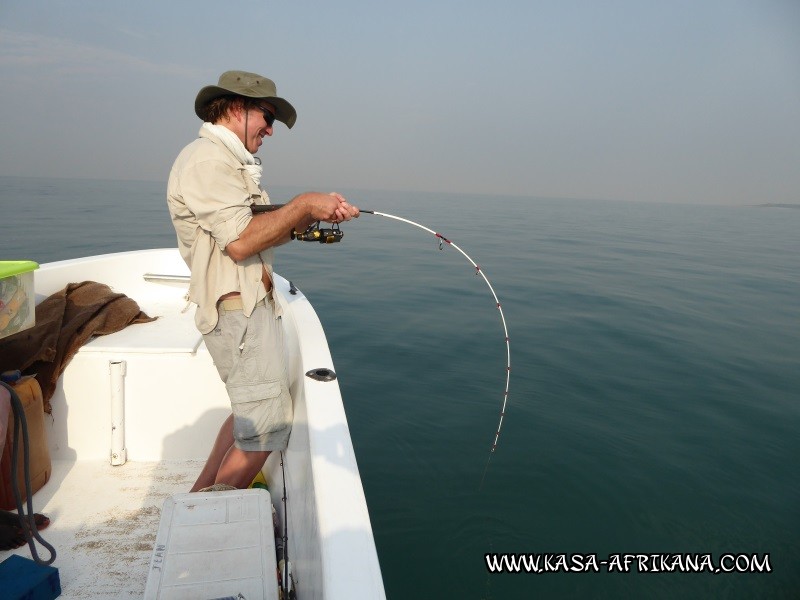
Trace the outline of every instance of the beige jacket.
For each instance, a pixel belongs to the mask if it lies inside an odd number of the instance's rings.
[[[237,240],[252,218],[251,204],[270,204],[267,192],[258,188],[240,162],[217,137],[202,129],[199,138],[185,147],[178,156],[170,173],[167,190],[167,202],[177,236],[180,253],[192,272],[188,298],[197,305],[195,321],[201,333],[206,334],[213,330],[217,322],[217,299],[229,292],[240,292],[245,316],[249,317],[258,302],[268,296],[261,277],[264,268],[272,279],[272,248],[237,263],[229,257],[225,249],[230,242]]]

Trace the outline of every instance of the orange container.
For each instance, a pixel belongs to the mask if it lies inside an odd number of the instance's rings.
[[[24,377],[12,385],[22,404],[27,423],[30,451],[30,468],[31,494],[37,491],[50,479],[52,468],[45,428],[42,391],[35,377]],[[7,510],[16,510],[16,505],[11,480],[12,451],[14,440],[14,422],[13,411],[9,410],[8,428],[0,464],[0,508]],[[23,502],[27,499],[28,492],[24,483],[24,471],[22,438],[20,434],[20,446],[18,456],[17,479]]]

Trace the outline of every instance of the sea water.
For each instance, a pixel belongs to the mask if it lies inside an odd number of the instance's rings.
[[[369,214],[342,226],[345,240],[336,246],[293,242],[277,250],[276,269],[309,296],[323,323],[336,367],[369,508],[387,593],[390,598],[671,597],[796,597],[800,590],[800,271],[800,209],[748,206],[698,206],[629,202],[341,190],[357,205],[418,221],[455,242],[478,263],[495,288],[508,324],[512,367],[508,405],[502,433],[481,484],[498,421],[506,375],[506,347],[500,316],[487,286],[459,253],[418,228]],[[0,178],[0,258],[46,262],[91,254],[176,245],[165,203],[164,183]],[[491,573],[484,555],[507,553],[530,562],[517,573]],[[744,555],[724,566],[745,566],[753,556],[761,573],[712,573],[725,555]],[[270,189],[274,202],[286,200],[299,189]],[[704,570],[687,574],[686,561]]]

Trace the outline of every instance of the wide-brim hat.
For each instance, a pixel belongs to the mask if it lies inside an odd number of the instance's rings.
[[[227,71],[221,75],[217,85],[206,86],[200,90],[195,101],[195,113],[202,119],[205,106],[213,100],[219,97],[229,95],[235,95],[258,99],[264,99],[275,108],[276,118],[290,128],[294,125],[297,117],[295,108],[286,100],[277,96],[277,90],[274,82],[268,78],[257,74],[241,71]]]

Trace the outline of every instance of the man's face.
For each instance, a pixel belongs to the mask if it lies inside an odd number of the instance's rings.
[[[263,137],[272,135],[275,116],[275,108],[269,104],[265,102],[258,108],[248,109],[244,124],[243,141],[248,151],[252,154],[257,153],[263,142]]]

